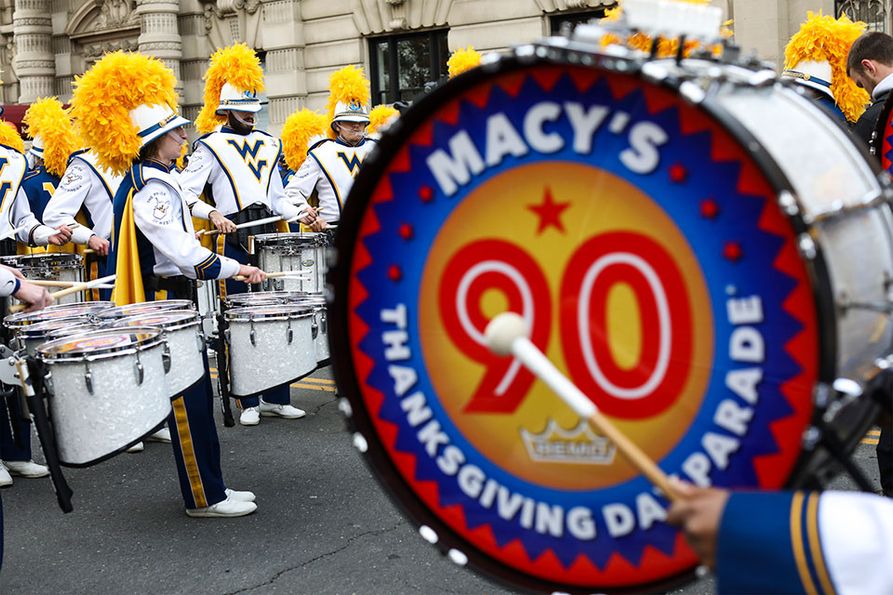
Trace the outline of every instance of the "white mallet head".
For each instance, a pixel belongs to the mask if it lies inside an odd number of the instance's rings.
[[[526,322],[522,316],[513,312],[505,312],[492,319],[485,329],[485,337],[488,348],[493,352],[499,355],[510,355],[512,352],[512,345],[517,338],[529,336],[529,328]]]

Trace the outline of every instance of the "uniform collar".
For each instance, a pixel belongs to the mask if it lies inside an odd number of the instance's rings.
[[[352,145],[345,142],[339,137],[337,137],[334,139],[337,144],[347,147],[354,148],[362,146],[366,142],[367,138],[365,136],[357,145]]]
[[[253,128],[248,132],[244,134],[228,126],[224,125],[220,127],[220,132],[230,134],[242,136],[246,136],[252,133],[255,129]]]
[[[893,74],[889,74],[883,79],[878,83],[872,92],[872,99],[876,101],[886,94],[893,90]]]
[[[146,159],[141,162],[142,166],[160,170],[166,173],[170,173],[173,168],[173,164],[167,166],[162,163],[158,161]]]

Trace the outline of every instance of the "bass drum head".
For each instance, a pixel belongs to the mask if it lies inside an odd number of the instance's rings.
[[[879,159],[882,169],[887,172],[893,174],[893,93],[889,93],[877,121],[871,141],[871,146],[873,154]]]
[[[775,169],[763,167],[740,139],[743,133],[708,102],[694,107],[672,89],[619,70],[548,62],[531,56],[476,68],[435,90],[397,120],[364,165],[346,204],[336,241],[337,265],[329,275],[335,292],[329,320],[339,391],[346,396],[353,439],[383,485],[424,536],[454,560],[517,588],[541,591],[653,591],[692,577],[698,561],[678,530],[664,523],[668,502],[599,435],[516,361],[492,355],[484,345],[484,327],[499,312],[513,310],[529,321],[533,342],[666,472],[696,484],[772,490],[784,486],[797,461],[813,409],[812,392],[819,377],[819,324],[808,264],[798,256],[796,227],[776,206],[776,191],[784,185]]]

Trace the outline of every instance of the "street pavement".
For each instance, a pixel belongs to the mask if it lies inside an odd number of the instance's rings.
[[[255,491],[260,509],[253,515],[236,519],[192,519],[184,516],[170,445],[149,443],[143,453],[116,457],[95,467],[64,472],[74,492],[74,511],[66,515],[58,509],[49,480],[16,479],[14,487],[2,491],[5,532],[5,557],[0,578],[0,593],[166,594],[367,593],[500,593],[504,590],[448,560],[424,541],[393,506],[353,447],[337,405],[329,367],[292,387],[292,403],[308,411],[305,419],[288,421],[263,417],[260,426],[227,428],[218,424],[225,478],[230,487]],[[877,484],[874,447],[865,443],[856,452],[857,461]],[[709,576],[674,592],[694,595],[713,591]],[[836,487],[853,488],[843,479]]]

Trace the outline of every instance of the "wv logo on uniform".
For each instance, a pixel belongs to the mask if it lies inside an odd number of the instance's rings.
[[[264,145],[263,139],[256,139],[252,146],[246,140],[242,140],[241,143],[228,138],[228,143],[233,146],[246,163],[251,171],[260,182],[262,176],[263,168],[268,165],[267,159],[258,160],[258,155],[261,149]]]
[[[349,160],[345,152],[337,152],[337,156],[344,162],[349,171],[352,176],[356,177],[357,174],[363,162],[356,154],[352,155]]]

